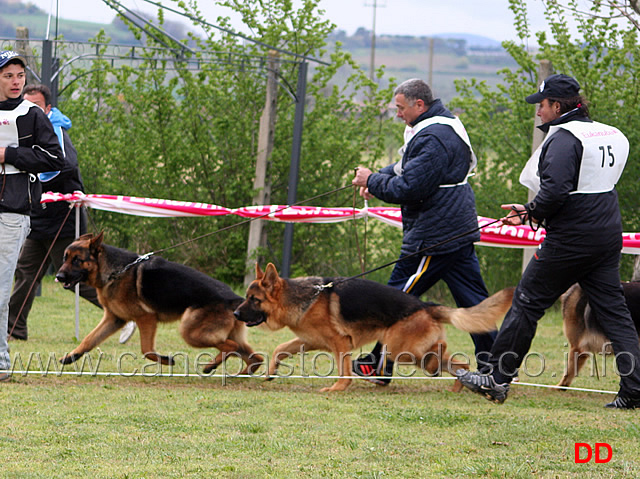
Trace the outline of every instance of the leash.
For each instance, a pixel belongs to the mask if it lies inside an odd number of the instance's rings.
[[[352,185],[346,185],[335,189],[297,202],[290,205],[283,206],[275,210],[256,217],[248,219],[226,227],[196,237],[167,247],[147,254],[149,255],[166,251],[204,238],[251,222],[257,220],[264,218],[284,210],[288,208],[302,204],[328,195],[333,194],[352,187]]]
[[[110,281],[115,279],[122,274],[135,265],[147,260],[155,254],[163,252],[204,238],[249,223],[253,221],[261,219],[279,212],[291,207],[299,205],[328,195],[333,194],[352,187],[354,185],[346,185],[335,189],[297,202],[290,205],[283,206],[273,211],[234,224],[184,241],[155,251],[149,252],[139,256],[135,261],[124,266],[122,270],[112,273],[109,277]]]
[[[132,267],[136,265],[149,259],[155,253],[151,252],[139,256],[132,262],[128,264],[122,269],[120,271],[111,273],[108,279],[110,281],[117,279],[117,277],[124,273]]]
[[[478,231],[489,226],[502,221],[500,218],[485,225],[477,227],[473,229],[456,235],[433,245],[426,247],[402,257],[362,273],[335,281],[330,282],[323,285],[314,286],[318,289],[318,295],[323,289],[332,288],[340,284],[366,275],[385,268],[407,259],[423,253],[427,251],[443,245],[460,238]],[[512,207],[515,214],[506,216],[506,218],[518,217],[522,219],[526,212],[519,211]]]
[[[11,329],[8,334],[11,336],[20,317],[24,309],[33,289],[44,266],[47,261],[54,246],[66,222],[69,217],[71,212],[76,206],[72,203],[69,207],[67,214],[64,219],[52,242],[51,243],[47,252],[30,286],[23,302],[15,318],[16,318]]]

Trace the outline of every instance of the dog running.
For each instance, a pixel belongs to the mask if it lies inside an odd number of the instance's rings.
[[[103,244],[103,232],[94,237],[91,233],[81,236],[66,248],[63,263],[55,278],[67,289],[72,289],[78,282],[83,282],[97,289],[98,299],[104,309],[103,319],[81,342],[76,348],[61,359],[62,364],[72,363],[101,343],[131,320],[136,322],[140,332],[141,350],[146,359],[173,366],[174,360],[170,357],[157,353],[155,343],[158,322],[180,321],[179,330],[186,343],[196,348],[217,348],[220,352],[202,371],[210,373],[232,354],[240,357],[247,364],[241,374],[254,371],[264,361],[263,357],[255,353],[247,342],[247,329],[244,323],[236,320],[233,312],[244,299],[235,294],[228,285],[192,268],[154,256],[147,259],[129,251]]]
[[[428,356],[425,367],[433,375],[446,360],[450,374],[460,367],[469,368],[467,363],[452,361],[447,354],[444,324],[449,323],[459,329],[469,332],[486,332],[496,329],[496,324],[506,313],[511,305],[514,288],[504,289],[471,308],[452,308],[424,303],[417,298],[389,286],[365,279],[354,279],[309,277],[290,279],[281,278],[273,264],[269,263],[264,272],[256,264],[256,279],[249,285],[245,300],[235,311],[236,317],[251,327],[264,323],[271,331],[287,327],[298,337],[276,347],[269,364],[267,376],[271,378],[276,374],[280,359],[301,351],[322,350],[331,352],[336,360],[340,377],[332,386],[320,391],[343,391],[350,385],[352,368],[351,351],[373,341],[379,341],[386,345],[390,360],[422,359]]]
[[[569,387],[575,377],[588,359],[592,354],[605,353],[611,354],[613,352],[609,340],[598,325],[583,289],[576,283],[567,290],[561,298],[563,319],[563,329],[570,347],[566,370],[557,386],[561,388]],[[640,333],[640,282],[621,282],[626,302],[636,328]]]

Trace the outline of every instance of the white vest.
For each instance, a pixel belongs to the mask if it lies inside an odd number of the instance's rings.
[[[14,110],[0,110],[0,146],[5,147],[15,147],[19,146],[19,139],[17,125],[17,118],[25,115],[34,104],[24,99]],[[11,164],[4,163],[5,174],[8,174],[23,173]]]
[[[477,159],[472,147],[467,133],[461,121],[457,117],[451,118],[440,116],[435,116],[421,121],[412,127],[407,125],[404,132],[404,145],[398,151],[401,156],[404,156],[405,151],[408,144],[411,140],[418,132],[427,127],[434,124],[441,124],[450,126],[454,131],[464,142],[470,148],[471,158],[471,164],[467,175],[463,181],[457,184],[445,185],[440,185],[441,188],[458,186],[467,183],[467,178],[472,175],[471,172],[477,165]],[[403,175],[402,162],[401,160],[394,165],[394,173],[399,176]]]
[[[540,188],[540,181],[538,169],[540,153],[542,148],[557,130],[564,129],[573,134],[582,144],[583,150],[577,188],[569,194],[591,194],[608,192],[614,189],[621,175],[627,160],[629,152],[629,143],[626,137],[617,128],[598,122],[571,121],[564,124],[551,126],[544,141],[536,150],[528,161],[521,173],[519,181],[536,195]]]

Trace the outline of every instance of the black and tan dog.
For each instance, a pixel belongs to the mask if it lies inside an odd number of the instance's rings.
[[[565,372],[557,387],[568,387],[584,365],[587,359],[595,354],[604,353],[612,354],[612,350],[608,339],[599,327],[583,290],[578,284],[573,284],[561,298],[562,305],[563,323],[564,333],[569,343],[570,349]],[[635,324],[636,330],[640,333],[640,282],[625,282],[621,283],[628,308]]]
[[[104,309],[104,315],[100,323],[83,339],[78,347],[61,359],[64,364],[72,363],[99,344],[130,321],[135,321],[140,331],[141,349],[146,358],[169,365],[174,363],[173,358],[158,354],[155,350],[156,329],[159,322],[180,321],[180,333],[187,344],[197,348],[215,347],[220,351],[214,360],[203,369],[205,373],[212,371],[230,354],[240,356],[247,365],[243,373],[255,370],[263,361],[262,357],[254,353],[246,339],[247,331],[245,324],[235,319],[233,311],[244,300],[232,291],[229,286],[195,269],[154,256],[143,261],[135,254],[126,250],[103,244],[103,233],[95,237],[91,234],[83,235],[66,248],[63,263],[55,278],[68,290],[81,281],[96,288],[99,301]]]
[[[248,288],[246,300],[235,310],[236,317],[253,327],[264,322],[271,331],[287,327],[296,334],[297,338],[277,346],[270,361],[268,375],[275,376],[280,359],[301,351],[324,350],[332,353],[337,362],[340,379],[332,386],[321,391],[341,391],[349,387],[352,366],[351,351],[373,341],[379,341],[386,345],[390,360],[421,360],[426,357],[425,369],[433,374],[446,361],[450,372],[462,367],[468,368],[467,363],[451,361],[446,352],[444,323],[449,323],[466,332],[487,332],[496,328],[496,322],[504,316],[511,304],[513,288],[502,290],[473,308],[452,308],[424,303],[417,298],[391,287],[363,279],[351,279],[311,277],[291,279],[284,279],[279,276],[274,265],[269,263],[264,273],[256,264],[256,278]]]

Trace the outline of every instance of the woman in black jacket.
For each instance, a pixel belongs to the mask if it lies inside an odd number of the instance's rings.
[[[540,128],[548,134],[540,148],[535,152],[520,178],[521,182],[536,193],[534,199],[525,205],[511,204],[501,206],[513,212],[501,221],[508,225],[518,225],[530,220],[546,227],[546,238],[527,267],[516,289],[511,309],[507,314],[491,351],[490,359],[475,372],[459,371],[459,378],[463,385],[497,403],[502,403],[507,397],[509,385],[529,350],[536,330],[537,322],[548,308],[574,283],[578,282],[585,292],[600,327],[612,344],[621,378],[618,398],[605,406],[609,408],[634,409],[640,406],[640,351],[637,332],[625,302],[620,282],[619,265],[622,243],[622,224],[615,187],[627,160],[629,145],[625,136],[616,128],[590,120],[585,101],[579,94],[579,84],[574,78],[559,74],[548,77],[541,85],[540,91],[526,98],[526,102],[539,104],[538,113],[543,123]]]

